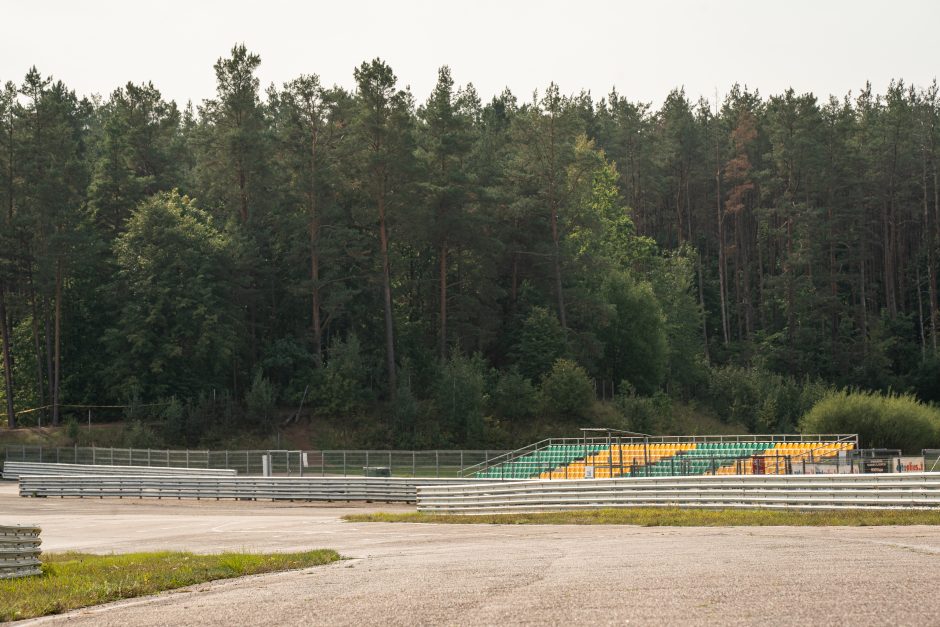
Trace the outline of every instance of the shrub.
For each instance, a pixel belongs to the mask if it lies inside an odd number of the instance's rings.
[[[624,419],[623,428],[630,431],[649,434],[671,433],[672,426],[671,422],[672,402],[670,398],[663,393],[659,393],[652,397],[638,396],[625,381],[621,386],[621,391],[615,399],[615,404],[619,413]]]
[[[726,423],[741,423],[752,432],[788,432],[793,430],[799,420],[829,389],[823,384],[809,380],[800,382],[793,378],[756,368],[744,368],[728,366],[711,369],[709,378],[708,403],[713,411]]]
[[[250,413],[252,419],[257,420],[263,425],[269,425],[274,416],[274,410],[276,406],[276,392],[274,387],[269,380],[264,377],[259,368],[254,377],[252,383],[245,395],[246,406]]]
[[[360,410],[369,398],[369,392],[365,384],[366,372],[361,355],[361,346],[356,334],[350,334],[346,340],[334,339],[330,344],[327,363],[318,373],[321,380],[320,384],[312,386],[312,395],[321,412],[330,415],[348,416]]]
[[[77,420],[71,415],[65,422],[65,426],[66,434],[69,440],[74,444],[77,442],[79,435],[79,426]]]
[[[565,332],[557,318],[553,313],[542,307],[533,307],[521,327],[518,341],[510,351],[510,357],[523,375],[534,381],[550,370],[555,360],[567,354]]]
[[[531,380],[522,375],[518,368],[514,366],[498,373],[496,383],[490,400],[493,413],[501,418],[516,420],[533,416],[538,410],[538,393]]]
[[[883,394],[865,391],[838,391],[827,395],[814,405],[801,421],[801,427],[804,432],[821,433],[858,433],[860,446],[878,448],[897,448],[909,452],[917,452],[924,448],[934,448],[940,446],[940,409],[921,402],[911,395]]]
[[[605,298],[610,308],[609,325],[603,331],[605,346],[601,367],[606,377],[614,381],[628,380],[640,394],[651,395],[658,391],[666,375],[669,351],[663,314],[650,285],[646,283],[638,283],[625,273],[615,273],[607,278],[604,286]]]
[[[456,352],[441,367],[434,388],[433,400],[441,418],[441,424],[450,434],[453,443],[465,446],[477,446],[482,443],[485,400],[486,363],[480,354],[468,358]]]
[[[548,413],[565,416],[585,417],[594,400],[594,388],[585,370],[577,364],[567,359],[557,359],[550,372],[542,379],[540,391],[543,406]]]

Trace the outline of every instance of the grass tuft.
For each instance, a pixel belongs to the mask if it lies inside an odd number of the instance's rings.
[[[59,613],[83,607],[170,590],[214,580],[323,565],[341,559],[335,551],[323,549],[297,553],[263,554],[227,553],[204,555],[182,552],[161,552],[114,555],[95,555],[71,552],[43,554],[42,575],[17,579],[0,580],[0,622],[17,620]]]
[[[653,508],[612,508],[606,509],[558,512],[474,515],[433,514],[419,512],[355,514],[342,517],[349,522],[389,522],[455,524],[490,524],[521,525],[525,524],[582,525],[596,524],[650,526],[873,526],[896,525],[940,525],[940,511],[912,510],[776,510]]]

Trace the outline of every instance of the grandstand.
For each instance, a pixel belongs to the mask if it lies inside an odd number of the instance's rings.
[[[581,438],[547,439],[511,452],[469,469],[464,474],[469,477],[492,479],[563,479],[755,474],[790,474],[801,469],[806,463],[837,462],[857,447],[857,435],[786,435],[648,436],[604,429],[585,429]],[[604,437],[588,437],[589,433],[604,432]]]

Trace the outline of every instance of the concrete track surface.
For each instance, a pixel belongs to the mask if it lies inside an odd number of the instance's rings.
[[[78,550],[104,553],[177,548],[208,553],[223,550],[296,550],[331,547],[350,559],[329,566],[211,583],[140,599],[124,601],[20,624],[119,625],[364,625],[677,624],[940,625],[940,527],[818,528],[645,528],[621,526],[527,526],[364,524],[343,523],[338,517],[350,511],[408,509],[380,504],[364,506],[253,502],[19,499],[12,483],[0,483],[0,522],[41,524],[44,551]]]

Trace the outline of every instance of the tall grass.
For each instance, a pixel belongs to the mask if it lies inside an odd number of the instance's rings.
[[[811,433],[858,433],[861,448],[897,448],[909,453],[919,452],[922,448],[940,448],[940,408],[921,402],[912,395],[890,394],[884,395],[876,392],[843,390],[829,393],[816,403],[804,416],[801,422],[801,431]]]

